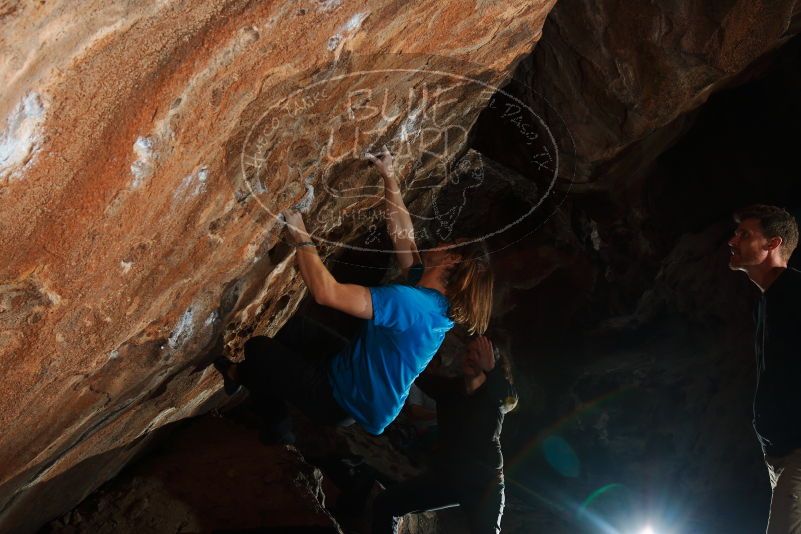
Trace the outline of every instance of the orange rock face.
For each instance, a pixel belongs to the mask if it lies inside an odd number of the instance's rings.
[[[494,90],[534,46],[553,1],[473,2],[224,1],[123,3],[86,0],[40,3],[0,2],[0,77],[4,86],[0,104],[0,366],[0,530],[31,530],[74,504],[122,467],[158,427],[220,405],[220,381],[208,364],[211,347],[224,338],[233,358],[242,339],[254,332],[272,333],[291,315],[304,292],[275,214],[301,201],[327,256],[365,232],[371,222],[354,215],[375,204],[378,179],[362,158],[364,151],[388,144],[407,176],[434,176],[465,146],[466,133]]]

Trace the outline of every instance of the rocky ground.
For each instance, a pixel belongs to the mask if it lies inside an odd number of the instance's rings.
[[[53,533],[125,533],[234,532],[342,532],[326,508],[322,474],[293,447],[267,447],[258,441],[257,431],[245,421],[207,415],[169,429],[170,435],[144,458],[132,465],[111,482],[105,485],[68,514],[52,522],[42,530]]]

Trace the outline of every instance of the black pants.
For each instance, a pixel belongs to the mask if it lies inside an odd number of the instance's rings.
[[[490,480],[470,478],[470,472],[461,472],[457,469],[433,469],[416,478],[408,480],[391,487],[377,497],[373,505],[373,519],[372,530],[373,534],[397,534],[400,519],[404,514],[436,510],[457,506],[461,507],[467,515],[471,531],[477,534],[495,534],[500,532],[500,523],[505,501],[502,475]]]
[[[328,376],[330,361],[349,341],[311,319],[296,316],[273,338],[258,336],[249,339],[244,346],[245,358],[238,368],[240,382],[249,390],[252,400],[265,419],[267,425],[277,427],[288,425],[289,415],[286,402],[289,402],[317,423],[336,426],[346,426],[354,421],[341,407],[334,398]]]

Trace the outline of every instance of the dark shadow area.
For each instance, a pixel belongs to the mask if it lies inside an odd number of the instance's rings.
[[[245,411],[239,410],[227,418],[205,416],[170,425],[159,432],[159,442],[137,461],[130,464],[117,476],[94,493],[72,512],[45,527],[42,532],[102,533],[123,532],[287,532],[309,533],[336,532],[335,524],[317,499],[320,492],[320,481],[312,468],[295,449],[277,446],[267,447],[258,440],[258,422]],[[79,470],[88,466],[83,464],[74,468]]]
[[[518,414],[508,417],[504,437],[511,508],[507,516],[520,515],[514,524],[544,525],[555,521],[571,532],[637,532],[650,522],[656,532],[756,532],[764,530],[770,496],[768,477],[751,424],[751,402],[754,387],[753,328],[746,310],[755,291],[743,274],[726,271],[725,243],[735,224],[729,220],[733,209],[757,202],[783,205],[798,216],[801,203],[797,142],[801,133],[801,40],[796,38],[759,66],[752,80],[712,96],[693,116],[690,129],[665,153],[651,155],[652,162],[639,180],[625,188],[570,195],[563,207],[571,221],[556,228],[547,226],[518,245],[513,255],[496,258],[501,279],[513,280],[500,321],[512,337],[512,350],[524,394]],[[550,272],[541,277],[542,256],[532,253],[567,228],[576,236],[569,259],[550,262]],[[502,164],[525,172],[517,147],[498,137],[476,143]],[[531,284],[526,284],[517,262],[529,266]],[[498,127],[484,121],[484,139]],[[686,127],[687,118],[681,118],[676,127]],[[790,265],[799,265],[798,253]]]
[[[673,239],[687,232],[698,232],[713,222],[730,216],[732,209],[755,203],[764,203],[780,205],[790,210],[798,217],[801,213],[801,182],[798,178],[798,140],[801,136],[801,101],[798,97],[801,86],[801,39],[795,38],[765,62],[763,77],[712,96],[699,111],[692,129],[656,160],[653,171],[644,184],[645,203],[651,216],[648,229],[655,234],[665,234],[663,238]]]
[[[237,533],[246,534],[281,534],[285,533],[290,534],[326,534],[339,532],[335,528],[329,527],[303,527],[281,526],[279,527],[258,528],[250,529],[214,530],[213,533],[222,534],[233,534]]]
[[[115,476],[117,468],[122,462],[119,458],[128,456],[128,462],[150,450],[149,445],[169,434],[171,428],[166,428],[161,431],[138,439],[126,445],[86,459],[64,472],[36,484],[33,488],[10,497],[9,504],[10,511],[4,511],[3,521],[9,532],[33,532],[52,519],[81,502],[93,488],[87,486],[86,472],[96,473],[98,478],[109,478]],[[20,482],[16,478],[6,485],[16,487]],[[34,475],[25,472],[18,478],[24,480]]]

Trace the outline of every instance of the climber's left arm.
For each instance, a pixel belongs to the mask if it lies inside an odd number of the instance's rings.
[[[368,288],[360,285],[338,283],[321,260],[305,227],[301,214],[293,210],[284,213],[290,235],[296,247],[296,262],[303,278],[316,303],[333,308],[358,318],[367,319],[372,319],[373,315],[372,299]]]

